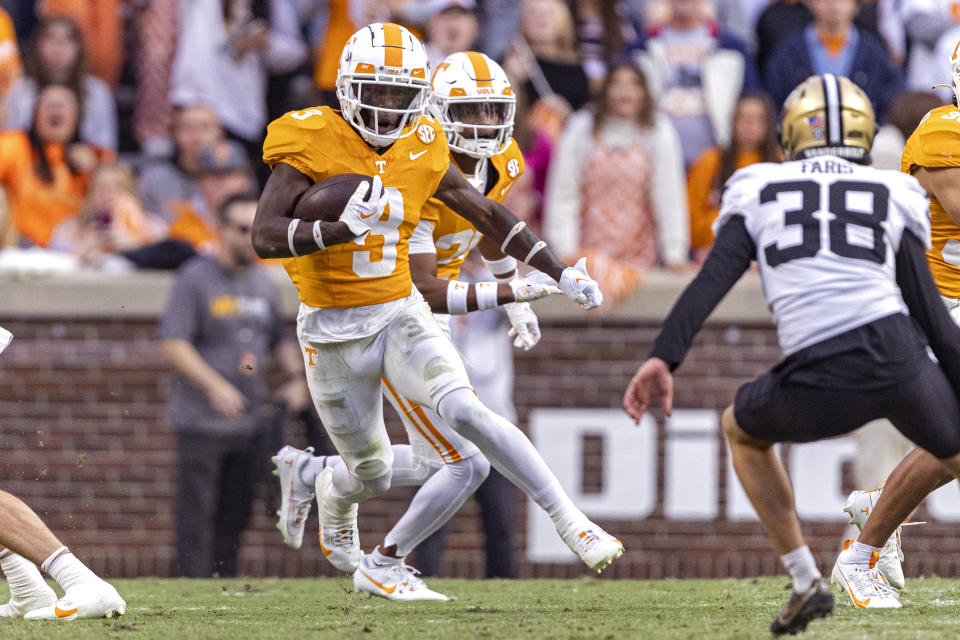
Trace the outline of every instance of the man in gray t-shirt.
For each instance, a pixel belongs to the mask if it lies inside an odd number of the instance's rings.
[[[278,308],[278,293],[264,269],[258,266],[249,235],[258,203],[254,194],[229,197],[219,211],[220,245],[215,256],[195,256],[179,269],[160,327],[164,353],[174,369],[169,412],[177,435],[179,476],[177,506],[178,574],[193,577],[209,576],[215,571],[224,576],[235,575],[239,538],[249,518],[259,453],[254,450],[261,420],[260,409],[267,399],[266,362],[275,349],[289,378],[279,393],[292,410],[298,410],[309,402],[299,349],[291,334],[287,339]]]

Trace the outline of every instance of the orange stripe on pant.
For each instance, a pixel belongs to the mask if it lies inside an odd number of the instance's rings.
[[[461,454],[455,448],[436,428],[419,405],[408,400],[399,394],[386,379],[382,378],[383,383],[417,430],[431,445],[445,463],[462,461]],[[424,427],[434,435],[433,439],[425,432]]]
[[[403,50],[402,33],[398,25],[391,23],[383,23],[384,35],[385,57],[384,62],[386,66],[395,67],[402,67],[402,54]]]
[[[418,422],[411,409],[407,404],[404,399],[389,383],[385,378],[381,378],[384,384],[410,422],[421,436],[434,448],[444,463],[449,462],[444,455],[443,449],[433,440],[429,436]]]

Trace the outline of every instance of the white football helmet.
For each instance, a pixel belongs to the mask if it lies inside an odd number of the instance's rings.
[[[344,47],[340,58],[337,80],[337,94],[343,116],[358,132],[367,143],[376,147],[386,147],[405,135],[404,129],[414,124],[426,107],[430,91],[429,76],[429,61],[422,43],[405,28],[394,23],[373,23],[357,31]]]
[[[433,116],[439,120],[446,135],[451,149],[476,158],[488,158],[501,152],[509,141],[513,133],[516,101],[510,82],[501,66],[483,53],[469,51],[451,54],[437,67],[432,80],[433,93],[430,99],[430,110]]]

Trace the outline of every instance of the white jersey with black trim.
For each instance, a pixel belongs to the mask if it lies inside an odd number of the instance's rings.
[[[764,295],[776,321],[780,345],[786,355],[896,312],[908,313],[896,285],[895,258],[904,229],[908,229],[929,248],[930,238],[928,199],[916,179],[906,174],[859,165],[834,156],[825,156],[789,162],[753,164],[738,171],[727,182],[714,232],[733,216],[741,215],[756,247]]]

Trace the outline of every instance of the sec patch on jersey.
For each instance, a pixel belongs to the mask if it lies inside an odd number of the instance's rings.
[[[306,221],[312,222],[317,220],[328,221],[335,221],[339,219],[347,203],[359,184],[363,182],[372,183],[372,178],[366,175],[349,173],[336,175],[314,184],[303,193],[295,206],[293,217]],[[367,198],[371,197],[368,192]]]

